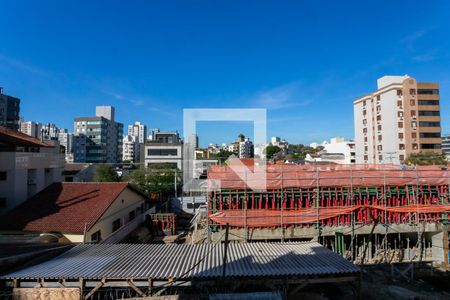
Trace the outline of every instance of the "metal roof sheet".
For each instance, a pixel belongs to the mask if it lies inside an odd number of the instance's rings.
[[[223,244],[202,244],[198,245],[180,244],[101,244],[89,245],[77,246],[57,257],[43,263],[10,273],[1,278],[6,279],[73,279],[77,278],[94,279],[108,278],[110,279],[139,278],[168,279],[209,278],[222,277]],[[288,242],[284,243],[229,243],[226,276],[231,277],[273,277],[296,276],[323,276],[359,272],[359,268],[350,262],[316,242]]]

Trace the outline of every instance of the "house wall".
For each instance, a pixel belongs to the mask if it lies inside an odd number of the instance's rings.
[[[134,210],[136,216],[141,213],[141,203],[143,206],[145,200],[143,196],[139,194],[128,188],[119,195],[113,203],[101,217],[97,223],[87,232],[86,237],[86,242],[91,242],[91,235],[99,230],[100,230],[102,240],[108,236],[112,233],[113,226],[112,225],[113,221],[120,219],[121,221],[121,227],[130,221],[129,217],[129,213]]]

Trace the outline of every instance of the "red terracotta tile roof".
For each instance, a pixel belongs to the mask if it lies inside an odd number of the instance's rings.
[[[94,226],[97,221],[114,201],[127,187],[135,190],[125,182],[109,183],[75,183],[64,182],[53,184],[18,206],[4,216],[0,217],[0,230],[60,232],[67,233],[83,233],[85,224],[88,230]]]
[[[0,126],[0,143],[4,143],[9,144],[20,146],[24,146],[47,147],[54,147],[43,142],[38,139],[18,131],[2,126]]]

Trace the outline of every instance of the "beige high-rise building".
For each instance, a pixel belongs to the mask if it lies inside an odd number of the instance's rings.
[[[356,163],[383,164],[389,163],[398,164],[404,161],[410,154],[422,151],[429,152],[441,153],[441,138],[439,84],[435,83],[418,82],[413,77],[406,76],[385,76],[377,80],[377,90],[354,101],[354,117],[356,156]]]

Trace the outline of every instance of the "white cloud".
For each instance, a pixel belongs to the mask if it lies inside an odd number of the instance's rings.
[[[309,99],[305,100],[300,100],[298,84],[293,83],[281,86],[267,90],[260,91],[252,98],[251,102],[251,106],[265,108],[271,110],[285,109],[295,107],[307,106],[313,102]]]

